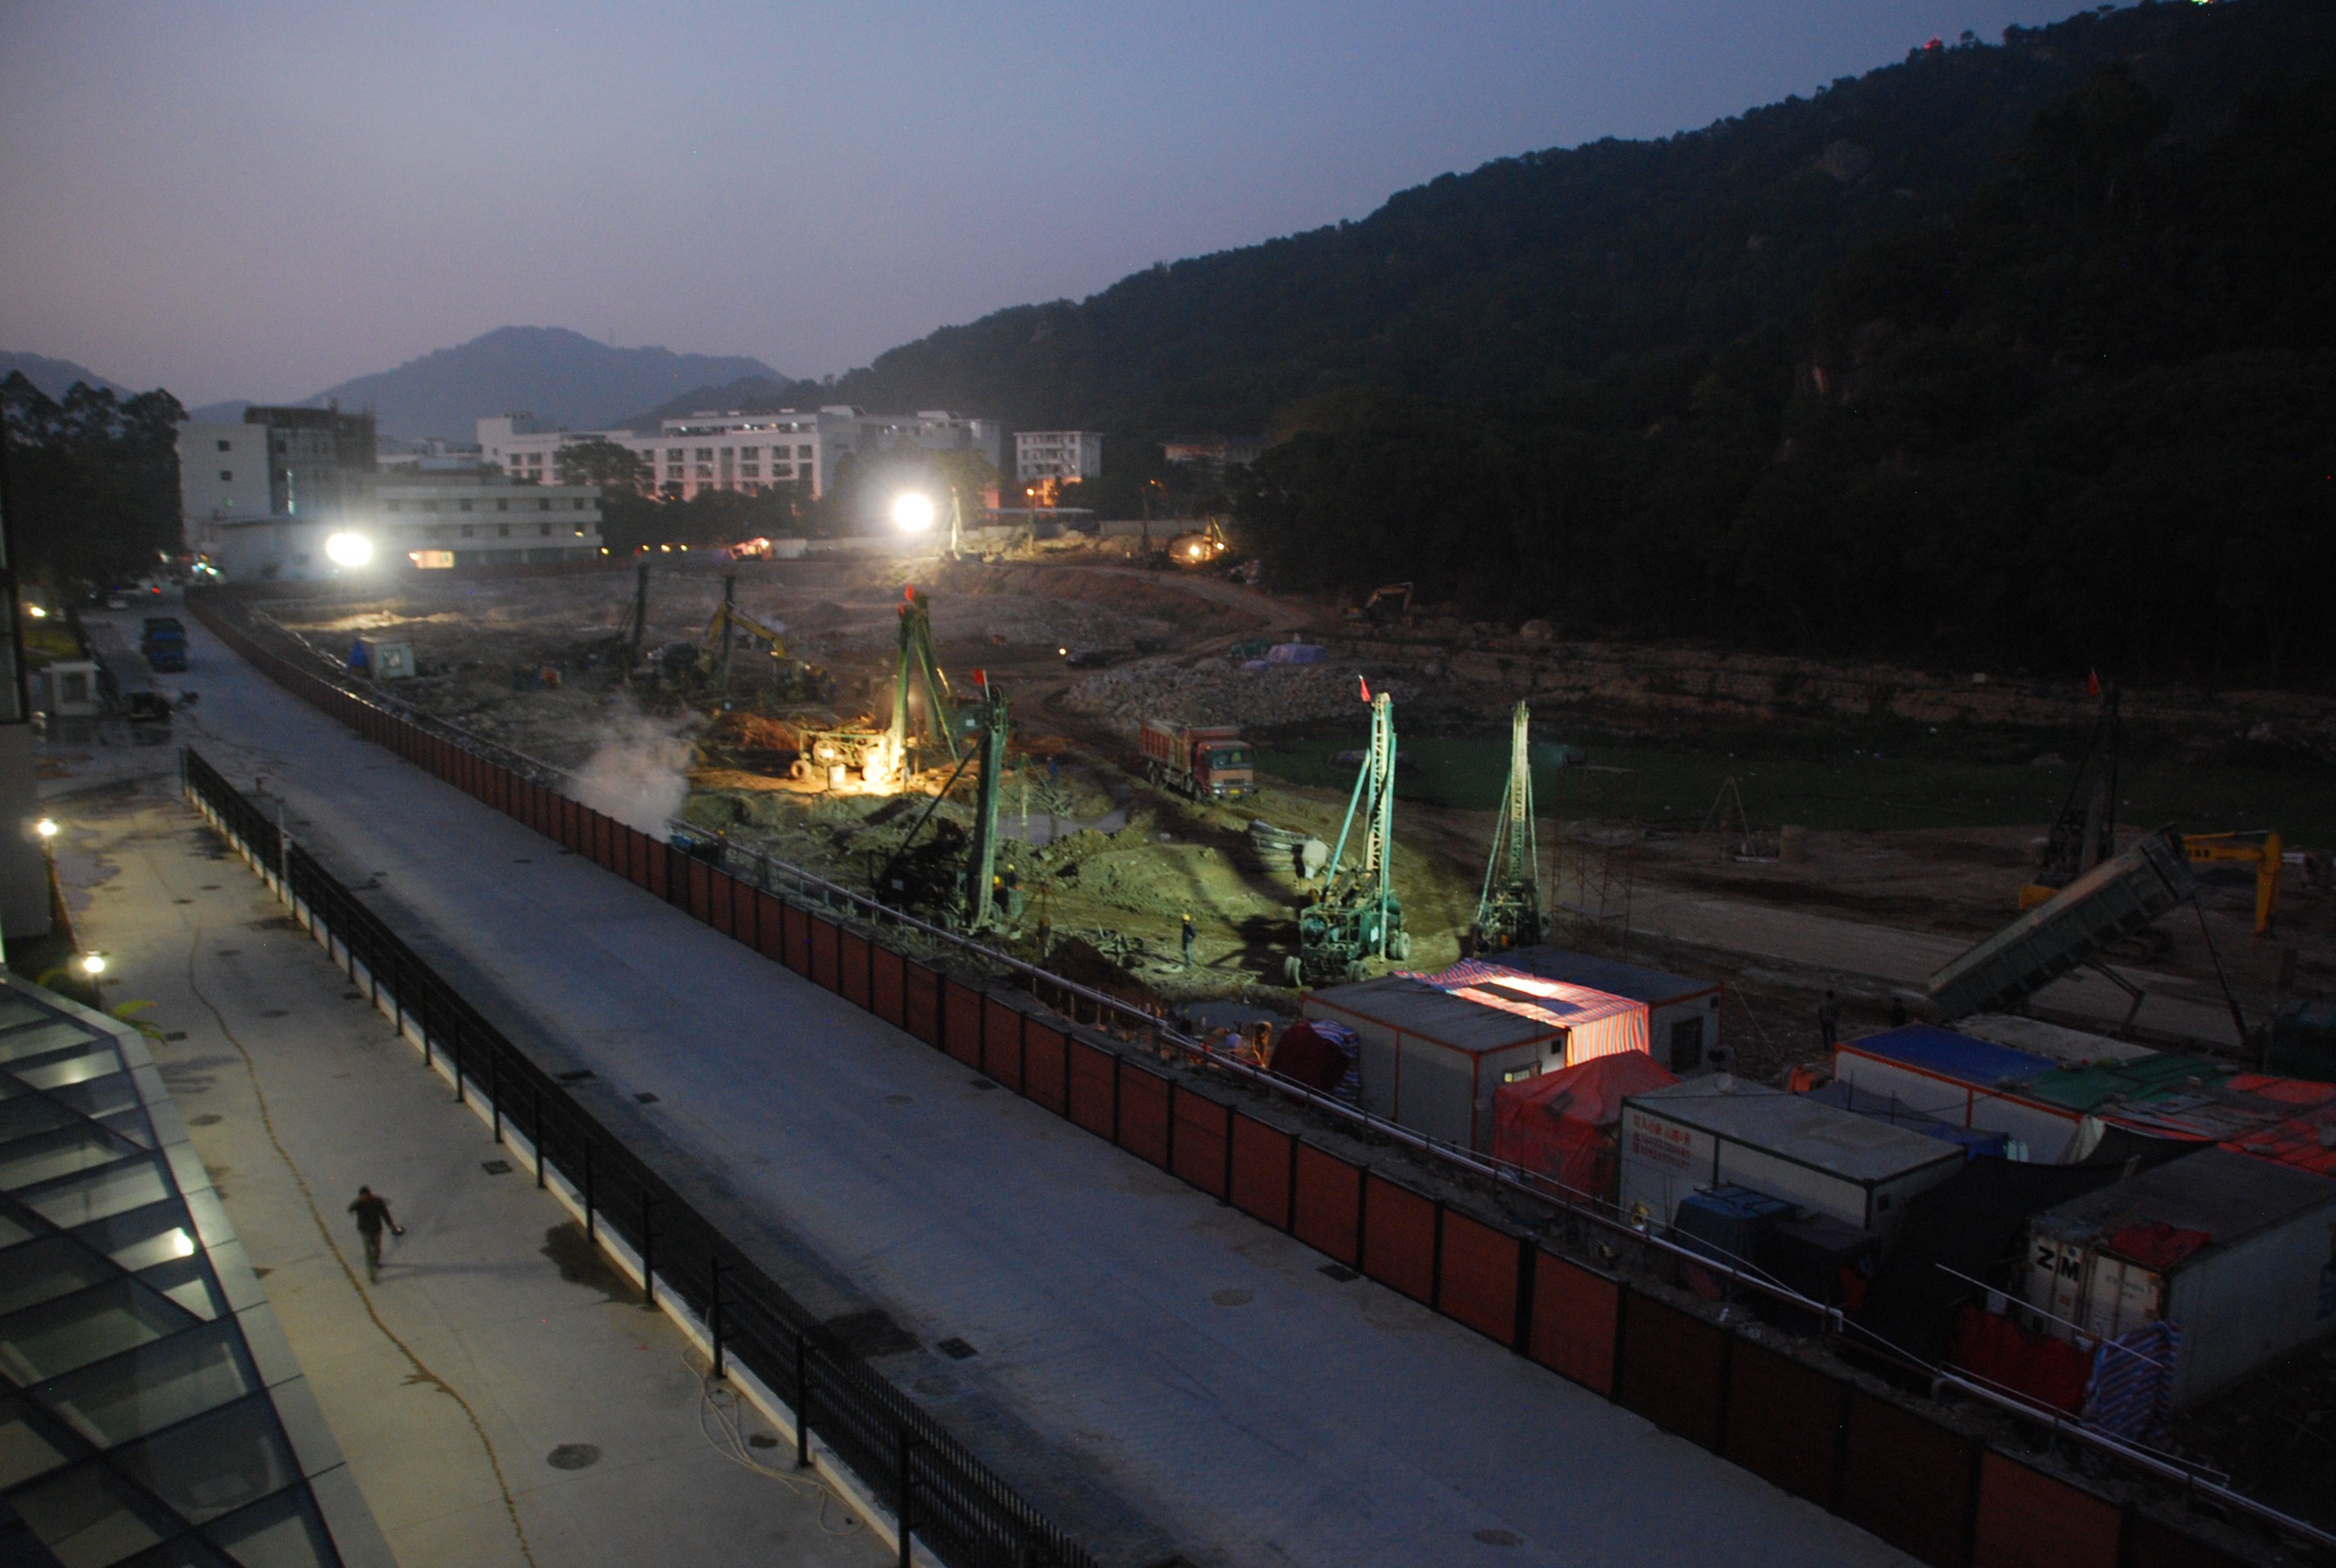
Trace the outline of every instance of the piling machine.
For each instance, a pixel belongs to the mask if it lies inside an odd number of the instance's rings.
[[[1530,763],[1528,704],[1520,700],[1513,710],[1512,764],[1502,813],[1496,821],[1483,890],[1470,934],[1475,952],[1501,951],[1541,942],[1544,933]]]
[[[1408,959],[1411,945],[1391,872],[1396,740],[1388,694],[1371,696],[1365,687],[1371,715],[1370,739],[1318,901],[1299,913],[1299,951],[1286,961],[1285,976],[1291,986],[1347,983],[1366,979],[1368,959]]]

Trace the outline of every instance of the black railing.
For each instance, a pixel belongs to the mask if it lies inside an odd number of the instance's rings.
[[[355,981],[365,979],[376,1003],[387,997],[400,1027],[418,1029],[426,1063],[450,1073],[456,1096],[487,1109],[498,1142],[511,1128],[534,1145],[538,1185],[548,1171],[560,1176],[583,1207],[588,1234],[616,1238],[639,1259],[646,1305],[678,1301],[706,1328],[716,1372],[740,1366],[794,1411],[800,1463],[810,1463],[812,1437],[842,1460],[900,1522],[900,1562],[907,1564],[911,1534],[937,1561],[959,1568],[1093,1568],[1093,1559],[777,1284],[577,1098],[567,1086],[512,1044],[352,892],[197,753],[181,751],[183,787],[270,881]]]

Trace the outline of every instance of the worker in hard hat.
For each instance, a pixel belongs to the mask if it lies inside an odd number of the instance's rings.
[[[1182,950],[1183,968],[1188,971],[1192,969],[1197,931],[1193,916],[1188,911],[1182,916],[1181,931]]]

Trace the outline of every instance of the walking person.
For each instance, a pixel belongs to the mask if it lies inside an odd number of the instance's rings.
[[[382,1235],[384,1226],[396,1236],[404,1235],[404,1228],[396,1223],[385,1201],[373,1193],[369,1186],[361,1186],[356,1198],[348,1207],[348,1212],[355,1215],[364,1247],[369,1282],[377,1283],[381,1259]]]
[[[1836,1046],[1842,1008],[1833,989],[1827,989],[1817,1011],[1817,1020],[1824,1047],[1830,1053]]]
[[[1181,934],[1183,969],[1188,971],[1192,969],[1196,938],[1196,926],[1192,916],[1188,911],[1182,917]]]

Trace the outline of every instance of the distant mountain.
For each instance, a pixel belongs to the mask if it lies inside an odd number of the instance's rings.
[[[25,353],[0,351],[0,379],[19,371],[40,391],[51,398],[61,398],[75,382],[82,382],[95,390],[112,391],[119,398],[131,395],[130,390],[74,362]]]
[[[189,411],[189,419],[193,422],[234,424],[241,422],[245,410],[251,405],[248,400],[228,400],[194,407]]]
[[[373,408],[384,435],[411,439],[431,436],[469,439],[479,417],[524,410],[541,420],[578,428],[616,425],[638,411],[674,397],[686,389],[757,377],[774,382],[782,379],[773,368],[752,357],[678,354],[663,347],[616,348],[566,329],[506,326],[459,346],[424,355],[393,370],[357,377],[324,390],[307,402],[337,401],[343,408]]]
[[[1018,306],[896,348],[832,382],[699,387],[667,408],[771,405],[806,399],[885,408],[948,407],[1032,429],[1069,425],[1134,437],[1185,430],[1261,431],[1302,426],[1309,403],[1358,391],[1478,404],[1533,400],[1604,367],[1676,349],[1712,349],[1804,310],[1830,269],[1862,242],[1896,227],[1939,220],[2005,167],[2033,116],[2116,61],[2173,106],[2170,138],[2195,143],[2212,136],[2245,89],[2274,70],[2321,70],[2336,53],[2336,8],[2321,0],[2244,0],[2216,6],[2142,5],[2008,33],[2003,44],[1922,48],[1900,63],[1669,138],[1523,153],[1398,193],[1364,219],[1138,272],[1085,300]]]

